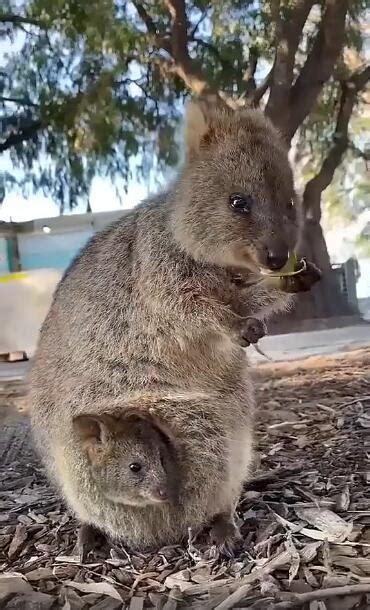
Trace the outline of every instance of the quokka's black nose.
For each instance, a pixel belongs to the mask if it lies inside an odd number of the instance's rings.
[[[287,263],[289,254],[288,251],[284,252],[277,252],[273,250],[269,250],[267,254],[266,261],[267,266],[269,269],[274,271],[283,268],[286,263]]]

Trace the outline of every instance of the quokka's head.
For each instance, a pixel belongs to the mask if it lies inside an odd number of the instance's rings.
[[[223,266],[244,267],[254,270],[261,268],[276,270],[282,268],[288,259],[288,253],[294,249],[298,235],[298,212],[292,172],[288,159],[288,151],[283,141],[268,119],[259,111],[250,109],[232,110],[208,99],[204,99],[188,104],[185,135],[187,150],[185,166],[178,184],[173,213],[173,229],[176,240],[186,252],[198,260]]]
[[[114,502],[134,506],[145,506],[169,502],[176,503],[178,499],[179,487],[179,466],[175,446],[166,429],[150,416],[130,409],[114,413],[110,411],[98,414],[82,414],[75,417],[73,421],[74,434],[81,450],[87,458],[91,476],[97,488],[108,499]]]

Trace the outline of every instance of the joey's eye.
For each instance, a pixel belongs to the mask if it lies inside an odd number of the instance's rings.
[[[292,199],[290,199],[287,205],[288,210],[290,210],[294,209],[294,200]]]
[[[130,470],[135,473],[139,473],[141,471],[142,467],[139,463],[131,463],[129,466]]]
[[[232,193],[229,198],[229,204],[232,209],[237,212],[243,214],[247,214],[251,211],[253,204],[253,200],[251,196],[240,193]]]

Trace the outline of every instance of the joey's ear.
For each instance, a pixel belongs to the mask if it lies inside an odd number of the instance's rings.
[[[185,130],[186,152],[188,160],[194,158],[199,152],[202,146],[209,144],[213,140],[215,135],[213,123],[218,110],[221,108],[221,104],[216,95],[207,95],[192,101],[188,103],[186,111]]]
[[[180,451],[180,441],[178,437],[174,432],[171,426],[161,418],[155,410],[156,409],[150,408],[149,413],[150,419],[153,426],[164,438],[169,445],[171,445],[172,449],[176,451]]]
[[[125,410],[123,416],[122,425],[126,425],[128,429],[138,424],[147,429],[154,429],[163,439],[167,443],[172,445],[175,450],[179,444],[179,441],[172,429],[158,414],[155,408],[151,407],[132,407]]]
[[[82,414],[73,418],[73,428],[82,445],[87,446],[101,447],[108,442],[109,437],[113,434],[116,427],[116,420],[115,418],[105,414],[98,415]]]

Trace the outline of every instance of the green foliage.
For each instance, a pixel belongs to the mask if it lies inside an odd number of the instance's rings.
[[[67,2],[60,0],[50,3],[43,0],[36,0],[24,6],[22,11],[8,3],[3,12],[21,13],[31,20],[35,19],[40,25],[25,25],[21,28],[9,28],[9,36],[21,43],[19,52],[9,53],[4,69],[0,102],[3,142],[16,130],[36,127],[30,138],[18,140],[8,151],[14,167],[22,170],[18,185],[27,193],[30,189],[39,189],[59,202],[62,208],[75,206],[81,198],[87,198],[92,178],[97,174],[109,177],[113,180],[120,176],[126,185],[132,173],[132,158],[137,157],[136,172],[143,174],[148,170],[148,158],[158,159],[157,172],[176,161],[175,131],[180,111],[178,101],[183,88],[171,89],[169,80],[161,79],[155,66],[148,63],[151,51],[130,9],[123,2],[120,7],[107,0]],[[14,184],[9,175],[2,175],[3,192]],[[8,33],[2,28],[3,37]]]
[[[159,172],[178,162],[177,130],[184,100],[190,92],[176,71],[169,69],[170,55],[157,41],[166,39],[171,26],[171,18],[164,2],[153,0],[52,0],[2,0],[0,11],[0,43],[9,43],[9,52],[0,66],[0,119],[2,127],[0,146],[9,155],[14,171],[0,177],[0,198],[17,186],[26,193],[39,189],[59,202],[62,209],[75,206],[81,199],[87,199],[92,179],[96,175],[121,178],[126,185],[134,174],[147,180],[152,171]],[[237,96],[246,95],[261,79],[272,64],[275,52],[275,37],[272,25],[271,2],[250,0],[188,0],[186,4],[188,21],[188,46],[190,55],[212,88]],[[338,100],[338,77],[333,77],[327,84],[314,109],[302,127],[304,149],[308,148],[314,159],[311,170],[317,169],[331,142],[334,126],[333,118]],[[368,0],[352,2],[346,37],[348,45],[357,52],[361,52],[363,39],[358,26],[359,17],[368,4]],[[312,21],[311,28],[303,37],[294,69],[298,74],[318,27]],[[293,1],[286,0],[281,3],[280,17],[288,22]],[[360,117],[356,123],[356,130],[368,130],[369,125],[362,126]],[[22,20],[5,20],[5,14],[21,16]]]

